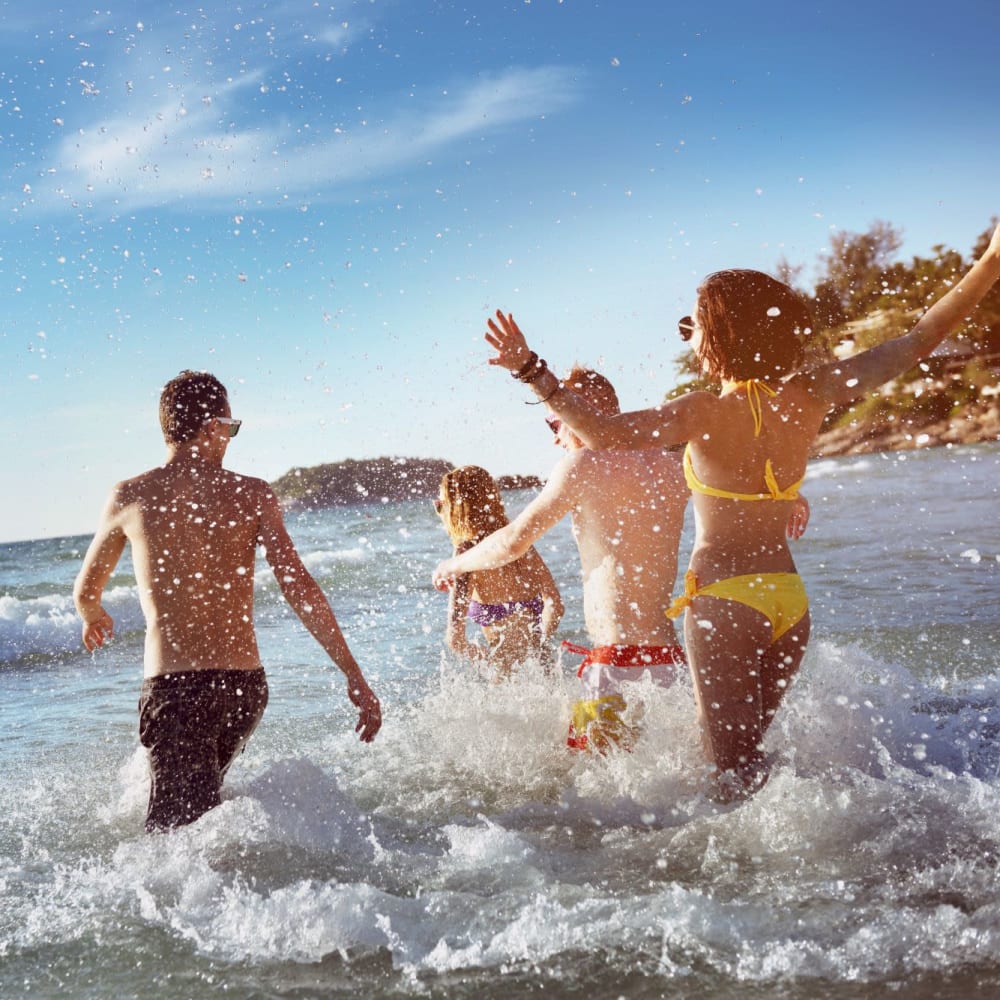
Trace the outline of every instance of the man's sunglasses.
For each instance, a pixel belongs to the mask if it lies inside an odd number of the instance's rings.
[[[554,435],[559,433],[561,425],[561,420],[553,414],[546,416],[545,422]]]
[[[678,331],[682,341],[687,342],[692,338],[696,325],[691,316],[683,316],[678,323]]]
[[[214,419],[219,423],[229,428],[229,438],[236,438],[242,423],[242,420],[229,417],[215,417]]]

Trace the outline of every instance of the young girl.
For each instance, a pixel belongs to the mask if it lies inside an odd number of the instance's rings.
[[[446,642],[455,653],[477,661],[485,661],[496,671],[496,680],[508,677],[515,666],[528,658],[546,659],[550,640],[565,610],[558,589],[548,567],[532,547],[522,557],[507,565],[458,576],[450,591]],[[466,466],[450,470],[442,479],[435,506],[454,544],[456,556],[508,524],[499,488],[491,475],[478,466]],[[466,631],[467,619],[481,626],[487,642],[486,648],[469,642]]]
[[[832,408],[846,405],[906,371],[931,352],[971,313],[1000,276],[1000,225],[983,255],[957,285],[940,298],[909,332],[851,358],[802,369],[803,341],[812,324],[807,308],[789,287],[757,271],[727,270],[710,275],[699,288],[694,320],[680,326],[707,374],[721,380],[721,393],[695,392],[650,409],[610,416],[598,413],[564,386],[527,344],[512,316],[498,312],[485,337],[497,352],[489,362],[506,368],[552,408],[591,448],[641,448],[687,442],[683,463],[696,514],[696,535],[684,593],[666,613],[675,617],[686,607],[685,643],[708,754],[725,777],[720,789],[723,795],[750,794],[765,783],[768,769],[761,748],[762,739],[804,654],[810,626],[807,598],[785,538],[786,521],[803,479],[810,448],[825,416]]]

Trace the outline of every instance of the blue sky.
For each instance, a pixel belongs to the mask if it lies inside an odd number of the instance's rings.
[[[272,480],[294,466],[383,455],[415,455],[483,465],[495,473],[544,473],[558,457],[529,393],[486,363],[485,319],[497,306],[514,312],[532,343],[557,369],[582,360],[610,374],[627,408],[652,404],[675,384],[676,319],[690,309],[699,277],[724,265],[772,269],[781,256],[811,272],[834,231],[860,232],[880,218],[903,230],[905,259],[940,243],[966,254],[1000,209],[995,50],[1000,14],[993,2],[692,4],[622,0],[492,0],[488,3],[411,0],[184,5],[70,3],[56,11],[4,2],[0,55],[0,291],[0,454],[7,484],[0,497],[0,541],[91,532],[111,483],[156,464],[165,456],[155,413],[160,386],[182,368],[211,369],[229,386],[234,414],[246,420],[226,464]]]

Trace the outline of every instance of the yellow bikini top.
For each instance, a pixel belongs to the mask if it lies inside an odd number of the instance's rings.
[[[686,482],[691,491],[709,496],[740,501],[795,500],[805,477],[783,489],[777,483],[770,458],[765,460],[764,479],[769,492],[750,494],[736,493],[712,487],[699,480],[693,468],[689,443],[684,451],[683,464]],[[760,397],[761,391],[772,398],[778,394],[763,381],[752,379],[741,383],[737,383],[735,387],[746,387],[748,403],[753,417],[755,437],[759,436],[762,426],[762,401]]]

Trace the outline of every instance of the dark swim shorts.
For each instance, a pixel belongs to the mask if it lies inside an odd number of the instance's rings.
[[[269,698],[264,670],[196,670],[167,674],[143,680],[139,705],[139,731],[141,744],[149,750],[151,785],[145,828],[148,833],[191,823],[220,803],[222,781],[235,756],[241,752],[260,720]]]

